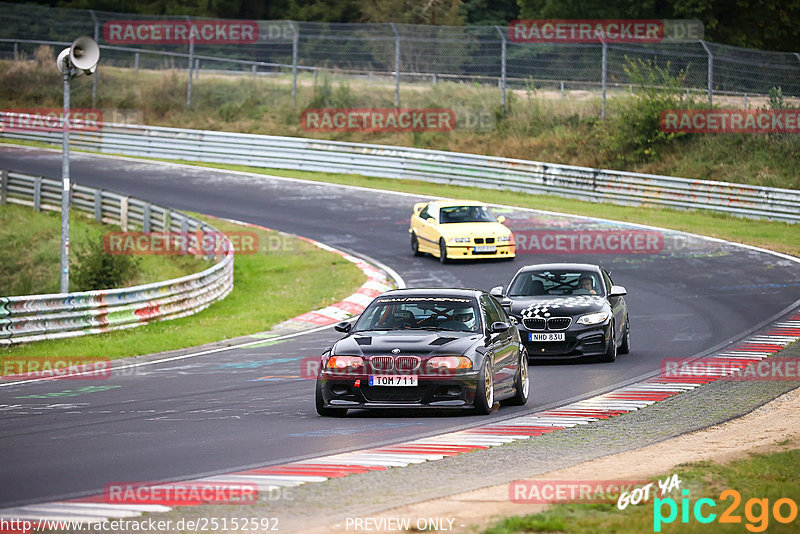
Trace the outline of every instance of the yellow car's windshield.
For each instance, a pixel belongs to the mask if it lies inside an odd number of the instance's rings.
[[[440,210],[440,224],[457,223],[488,222],[498,222],[493,213],[485,206],[470,205],[472,206],[456,206],[442,207]]]

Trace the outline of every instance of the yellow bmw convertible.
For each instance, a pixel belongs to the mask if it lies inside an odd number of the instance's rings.
[[[442,263],[458,259],[497,258],[512,260],[515,256],[515,244],[513,232],[503,224],[505,217],[496,217],[484,203],[473,201],[442,200],[415,204],[409,228],[412,252],[416,255],[430,253],[439,258]]]

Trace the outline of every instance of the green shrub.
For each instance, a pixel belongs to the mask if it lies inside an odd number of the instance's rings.
[[[139,273],[139,259],[128,255],[109,255],[105,250],[102,239],[91,239],[87,232],[84,236],[84,243],[75,255],[77,260],[71,268],[70,285],[72,291],[85,291],[123,287]]]

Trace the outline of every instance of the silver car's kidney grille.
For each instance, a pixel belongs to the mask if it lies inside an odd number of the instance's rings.
[[[373,356],[369,361],[372,372],[388,372],[394,370],[394,358],[391,356]]]
[[[553,317],[548,320],[547,325],[549,330],[563,330],[568,328],[571,324],[572,318],[568,317]]]
[[[546,326],[546,320],[543,318],[523,318],[522,322],[525,327],[529,330],[544,330]]]

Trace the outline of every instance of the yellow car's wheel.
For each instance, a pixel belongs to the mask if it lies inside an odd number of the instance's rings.
[[[444,239],[440,239],[439,244],[439,258],[440,262],[444,264],[449,262],[448,261],[446,245]]]
[[[419,243],[416,234],[412,233],[411,236],[411,248],[414,255],[415,256],[421,256],[424,254],[423,253],[419,251]]]

